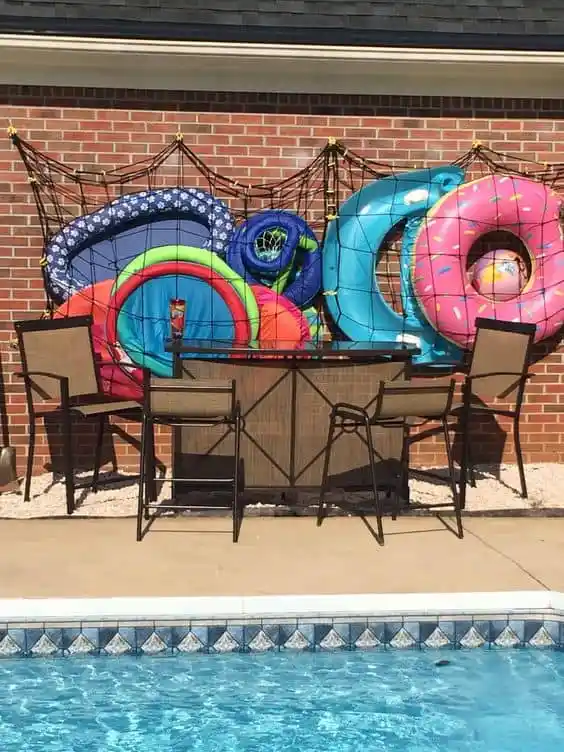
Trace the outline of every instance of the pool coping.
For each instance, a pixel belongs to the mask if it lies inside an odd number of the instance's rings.
[[[550,612],[564,615],[564,593],[556,591],[539,590],[535,591],[506,591],[450,593],[337,594],[238,596],[70,598],[40,598],[0,599],[0,623],[22,622],[119,621],[160,621],[220,619],[261,619],[274,617],[297,618],[387,617],[397,615],[408,616],[434,614],[458,616],[469,615]]]
[[[539,590],[501,592],[246,596],[212,597],[33,598],[0,599],[0,658],[68,657],[90,655],[108,656],[131,655],[161,656],[179,654],[211,654],[237,652],[355,650],[359,649],[539,648],[564,649],[564,592]]]

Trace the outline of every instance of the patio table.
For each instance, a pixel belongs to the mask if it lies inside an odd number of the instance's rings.
[[[278,492],[318,490],[321,478],[323,454],[326,443],[330,410],[336,402],[343,401],[366,405],[373,402],[379,380],[404,380],[411,357],[419,352],[417,348],[403,344],[372,342],[341,342],[321,343],[304,350],[287,349],[279,341],[276,348],[238,347],[226,342],[177,339],[166,342],[166,350],[174,355],[174,373],[177,378],[235,380],[243,417],[242,457],[244,461],[244,480],[246,490],[274,490]],[[213,428],[176,428],[173,440],[173,465],[176,477],[222,477],[221,458],[230,452],[232,443],[225,429]],[[370,483],[369,469],[364,461],[366,450],[361,435],[347,432],[338,438],[330,471],[333,484],[351,489],[367,487]],[[402,429],[395,427],[373,427],[374,446],[378,454],[378,471],[383,485],[392,467],[400,460],[402,445]],[[177,483],[175,493],[180,493],[185,484]]]

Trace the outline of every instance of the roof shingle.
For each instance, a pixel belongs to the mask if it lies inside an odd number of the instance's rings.
[[[564,50],[564,0],[395,0],[262,0],[103,0],[0,0],[0,33],[25,33],[226,42],[253,42],[291,44],[311,44],[535,50]]]

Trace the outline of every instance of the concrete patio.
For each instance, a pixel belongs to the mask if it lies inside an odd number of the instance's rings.
[[[311,518],[266,518],[244,520],[238,545],[231,544],[229,519],[164,519],[156,522],[142,543],[136,543],[133,519],[73,519],[52,520],[3,520],[0,525],[0,597],[87,597],[229,595],[487,591],[548,589],[564,591],[564,519],[465,519],[466,538],[460,542],[440,521],[433,518],[402,518],[396,521],[385,520],[386,546],[379,547],[366,523],[357,518],[328,518],[319,530]]]

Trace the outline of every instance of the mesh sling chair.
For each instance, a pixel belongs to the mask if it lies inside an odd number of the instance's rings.
[[[99,477],[104,432],[109,424],[109,416],[116,415],[139,422],[141,418],[139,402],[109,398],[100,392],[97,368],[91,333],[92,318],[87,316],[65,318],[18,321],[14,323],[23,370],[15,374],[24,381],[29,424],[29,442],[24,493],[24,501],[29,501],[35,446],[37,420],[55,414],[60,418],[62,431],[67,513],[72,514],[75,508],[75,488],[91,487],[95,492],[100,484]],[[74,483],[74,473],[72,420],[75,416],[98,419],[98,426],[92,479],[88,482],[78,484]]]
[[[240,446],[242,423],[240,406],[236,399],[236,381],[190,380],[152,377],[148,370],[144,370],[143,388],[144,392],[140,474],[137,520],[137,541],[141,541],[143,536],[143,518],[147,521],[163,510],[187,510],[190,506],[179,504],[158,504],[156,500],[155,451],[154,425],[203,427],[227,425],[232,429],[234,436],[234,455],[232,476],[225,478],[166,478],[167,483],[185,482],[198,485],[225,484],[232,487],[232,531],[233,543],[238,541],[240,522],[239,488],[242,475],[240,471]],[[222,509],[216,506],[200,506],[199,509]]]
[[[462,404],[455,406],[452,413],[457,416],[462,437],[462,453],[460,479],[461,507],[465,507],[467,478],[473,486],[475,482],[470,437],[470,423],[473,416],[486,415],[506,417],[513,421],[513,433],[522,497],[527,499],[527,490],[520,436],[520,419],[526,383],[532,377],[528,371],[536,326],[531,324],[476,318],[477,331],[468,371],[463,387]],[[497,398],[513,404],[509,407],[498,407],[492,403]]]
[[[409,454],[409,443],[410,425],[416,417],[425,420],[432,419],[442,421],[453,499],[451,503],[432,505],[435,507],[454,506],[456,516],[458,537],[463,538],[463,532],[458,493],[454,477],[454,469],[448,425],[448,419],[452,408],[455,386],[454,378],[445,383],[420,386],[410,382],[380,382],[376,399],[368,407],[364,407],[343,403],[335,404],[331,412],[327,444],[325,454],[317,521],[320,526],[326,513],[325,497],[328,490],[328,477],[331,453],[333,444],[337,438],[336,431],[364,428],[366,435],[366,441],[377,522],[377,538],[381,545],[384,541],[382,518],[382,510],[376,473],[375,454],[371,430],[373,426],[389,426],[395,423],[403,427],[403,447],[399,479],[396,485],[395,502],[398,507],[399,490],[404,488],[407,481]]]

